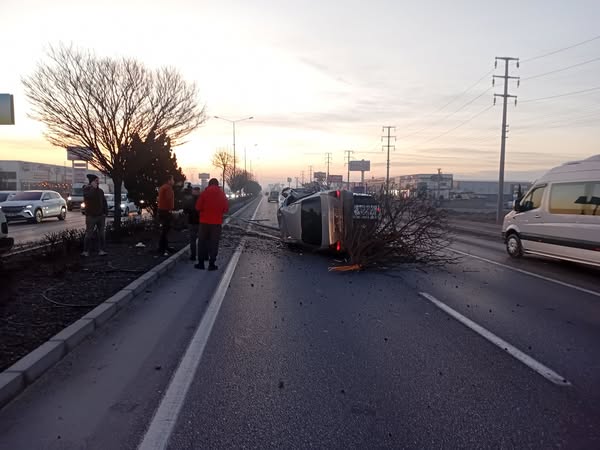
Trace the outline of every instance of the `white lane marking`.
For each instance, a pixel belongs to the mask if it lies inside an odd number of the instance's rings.
[[[595,291],[584,288],[565,282],[541,275],[521,269],[517,268],[501,263],[485,258],[481,257],[468,253],[460,251],[455,249],[449,248],[450,251],[479,260],[511,270],[540,279],[567,287],[598,297],[600,297],[600,292]]]
[[[426,292],[421,292],[418,294],[430,301],[436,306],[490,342],[504,350],[512,356],[548,380],[557,385],[562,386],[569,386],[572,384],[562,376],[518,349],[486,329],[456,311]]]
[[[212,330],[245,244],[245,239],[243,238],[234,253],[200,323],[197,328],[191,341],[171,380],[166,392],[139,447],[140,450],[151,450],[166,449],[184,403],[189,389],[197,371]],[[254,213],[254,219],[262,203],[262,198]]]

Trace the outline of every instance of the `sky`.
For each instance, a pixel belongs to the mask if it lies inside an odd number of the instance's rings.
[[[531,181],[548,169],[563,162],[600,154],[600,2],[596,0],[539,0],[494,2],[485,0],[356,1],[310,0],[218,0],[173,0],[169,1],[123,0],[86,1],[74,0],[0,0],[0,92],[15,95],[16,126],[0,126],[0,158],[63,164],[67,153],[44,140],[44,126],[28,117],[30,106],[24,97],[21,79],[33,73],[37,63],[44,61],[49,46],[64,43],[95,52],[98,56],[133,57],[153,68],[168,66],[177,68],[185,79],[197,83],[200,103],[206,105],[209,119],[175,151],[189,179],[196,181],[198,172],[218,173],[210,162],[216,149],[232,149],[232,125],[213,116],[234,120],[254,116],[236,125],[236,152],[241,166],[245,162],[263,184],[285,181],[286,177],[308,179],[309,170],[326,171],[326,153],[331,152],[331,174],[346,174],[343,151],[352,149],[354,159],[370,159],[372,171],[366,177],[386,175],[386,154],[382,148],[383,126],[394,126],[395,148],[391,153],[391,176],[419,173],[453,172],[455,179],[497,179],[500,147],[502,98],[493,106],[493,93],[502,93],[502,79],[492,88],[492,74],[503,75],[503,62],[494,70],[495,56],[520,57],[520,67],[510,63],[510,76],[521,76],[521,83],[509,82],[509,93],[519,98],[508,105],[508,137],[506,147],[506,179],[520,181]],[[350,180],[357,181],[361,174],[353,173]]]

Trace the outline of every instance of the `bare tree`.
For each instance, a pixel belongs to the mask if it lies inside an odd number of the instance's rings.
[[[169,137],[172,146],[181,144],[181,140],[206,120],[205,107],[198,104],[196,84],[185,81],[174,68],[149,69],[138,61],[128,58],[104,58],[95,56],[92,52],[61,45],[48,51],[48,60],[39,64],[32,75],[23,79],[25,93],[34,108],[31,117],[47,125],[46,137],[51,144],[62,147],[86,147],[92,156],[83,150],[81,155],[100,171],[113,179],[115,186],[115,197],[120,198],[122,184],[127,168],[121,150],[130,144],[133,136],[145,139],[151,132]],[[120,225],[120,209],[115,207],[115,224]]]
[[[229,172],[231,172],[233,166],[234,160],[233,155],[226,150],[222,149],[218,149],[213,156],[212,162],[213,166],[221,170],[222,174],[222,184],[223,190],[225,187],[225,182]]]

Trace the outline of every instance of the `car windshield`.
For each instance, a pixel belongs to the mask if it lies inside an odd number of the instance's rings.
[[[73,188],[72,191],[71,195],[74,196],[83,196],[83,188],[81,187],[75,187],[77,188]]]
[[[0,202],[3,202],[7,200],[12,194],[10,193],[0,193]]]
[[[19,201],[36,200],[40,200],[41,196],[42,196],[42,192],[38,191],[34,191],[32,192],[19,192],[15,194],[16,195],[9,200],[14,201]]]

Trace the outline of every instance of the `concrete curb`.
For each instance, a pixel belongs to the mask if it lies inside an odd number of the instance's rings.
[[[189,244],[185,247],[135,280],[81,318],[51,338],[46,342],[22,358],[3,372],[0,373],[0,409],[21,393],[28,386],[52,367],[87,337],[93,333],[121,310],[137,296],[174,268],[179,260],[189,255]],[[241,213],[252,201],[238,209],[233,215]]]

